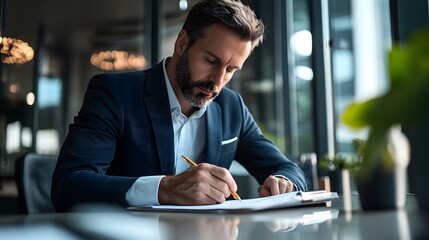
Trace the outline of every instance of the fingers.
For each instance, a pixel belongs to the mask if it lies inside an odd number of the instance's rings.
[[[211,175],[215,177],[222,182],[226,183],[227,187],[227,189],[222,189],[224,190],[223,192],[228,196],[229,196],[231,191],[236,192],[237,190],[237,186],[235,181],[230,173],[227,169],[213,165],[205,163],[202,163],[197,166],[198,167],[202,169],[205,169],[210,172]],[[215,181],[215,183],[219,183],[219,181]]]
[[[262,197],[270,196],[275,195],[281,194],[294,191],[294,187],[293,183],[281,177],[279,177],[269,176],[259,188],[258,190],[259,192],[259,196]]]
[[[203,163],[191,168],[181,174],[174,176],[169,176],[165,177],[161,180],[158,192],[158,200],[160,204],[169,204],[190,205],[209,204],[222,203],[229,196],[231,191],[236,191],[237,185],[228,170],[217,166],[205,163]]]
[[[237,189],[235,181],[227,169],[205,163],[201,163],[193,170],[197,171],[196,176],[201,177],[195,181],[204,182],[208,184],[208,186],[204,186],[208,196],[214,200],[219,203],[224,202],[226,198],[230,196],[232,189]]]
[[[269,190],[267,189],[262,185],[260,185],[259,189],[258,187],[259,197],[264,197],[271,196],[271,194]]]

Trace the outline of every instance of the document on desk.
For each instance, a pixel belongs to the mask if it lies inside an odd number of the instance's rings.
[[[195,212],[250,212],[275,209],[304,206],[306,205],[319,204],[338,198],[338,194],[336,192],[316,191],[303,192],[299,191],[267,197],[238,200],[230,200],[219,204],[207,205],[184,206],[178,205],[162,205],[152,206],[128,207],[128,210],[141,211],[164,211]]]

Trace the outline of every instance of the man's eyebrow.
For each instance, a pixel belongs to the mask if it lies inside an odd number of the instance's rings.
[[[221,59],[222,58],[220,58],[213,53],[209,51],[206,50],[205,53],[211,57],[215,58],[217,62],[222,62]],[[233,65],[231,67],[235,68],[233,69],[240,70],[241,68],[241,67]]]

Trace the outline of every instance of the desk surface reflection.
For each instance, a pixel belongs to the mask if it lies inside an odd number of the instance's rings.
[[[0,239],[34,239],[42,236],[46,239],[91,239],[207,239],[340,239],[429,239],[429,232],[425,229],[429,222],[427,218],[418,213],[415,197],[409,196],[407,208],[395,211],[382,211],[364,212],[359,209],[358,196],[352,196],[353,208],[345,210],[342,198],[333,201],[331,207],[316,206],[267,211],[251,213],[231,214],[204,213],[132,212],[111,208],[88,206],[79,209],[74,213],[45,214],[37,215],[0,217]]]

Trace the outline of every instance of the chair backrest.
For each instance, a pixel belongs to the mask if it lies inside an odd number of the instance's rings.
[[[58,156],[32,153],[28,153],[17,159],[16,172],[20,207],[22,208],[22,212],[30,214],[45,213],[51,213],[55,211],[51,201],[50,193],[52,180],[52,177]]]
[[[318,169],[317,162],[317,155],[314,153],[303,153],[299,155],[295,155],[287,154],[286,157],[287,157],[294,162],[298,164],[298,165],[301,169],[303,171],[308,190],[319,190],[318,176],[317,167]]]

